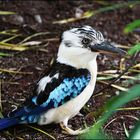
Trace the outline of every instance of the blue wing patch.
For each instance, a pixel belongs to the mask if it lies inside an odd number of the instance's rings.
[[[47,101],[42,104],[41,106],[46,107],[51,100],[53,100],[54,104],[54,107],[52,108],[55,108],[59,106],[60,105],[61,105],[67,101],[65,101],[66,97],[69,97],[70,99],[75,97],[79,95],[85,87],[86,87],[90,80],[90,76],[80,76],[82,77],[74,78],[65,78],[61,84],[51,92],[49,97]]]
[[[89,75],[85,76],[82,76],[74,78],[65,78],[62,83],[51,92],[47,100],[42,104],[38,106],[36,100],[37,102],[37,96],[33,97],[32,99],[32,103],[37,106],[35,108],[31,108],[25,107],[24,110],[24,112],[26,108],[26,113],[24,114],[23,112],[22,114],[26,115],[22,117],[21,118],[22,121],[27,121],[29,123],[33,123],[37,122],[38,119],[40,114],[47,111],[48,110],[52,108],[56,108],[65,103],[71,99],[74,98],[80,94],[88,84],[91,78],[91,76]]]

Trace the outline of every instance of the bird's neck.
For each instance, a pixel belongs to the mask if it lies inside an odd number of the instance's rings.
[[[75,68],[78,70],[79,69],[87,69],[89,72],[91,76],[91,78],[93,78],[95,80],[97,76],[97,64],[96,59],[97,55],[93,57],[93,56],[88,55],[88,57],[84,55],[81,56],[83,57],[78,58],[80,57],[78,57],[74,59],[73,58],[72,56],[71,62],[68,58],[70,58],[69,56],[67,59],[65,58],[62,59],[62,56],[61,59],[57,59],[57,60],[59,63],[74,67]],[[92,60],[91,58],[92,56]],[[88,60],[88,63],[87,61]]]
[[[92,80],[93,79],[96,79],[97,75],[97,63],[96,59],[91,60],[88,64],[88,69],[91,75]]]
[[[57,61],[63,64],[69,65],[78,69],[82,68],[84,69],[88,69],[89,71],[92,70],[90,65],[92,64],[96,65],[96,60],[97,54],[95,53],[89,52],[91,51],[83,52],[80,53],[77,51],[79,54],[75,54],[70,52],[66,54],[66,53],[61,51],[60,53],[60,50],[57,57]]]

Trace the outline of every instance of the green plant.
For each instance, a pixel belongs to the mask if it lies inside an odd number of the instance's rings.
[[[133,31],[135,29],[139,27],[140,27],[140,19],[136,19],[138,20],[135,20],[127,25],[124,29],[124,33],[129,33]]]
[[[140,43],[137,44],[128,51],[128,54],[131,55],[132,55],[140,51]]]
[[[81,136],[83,137],[80,137],[86,139],[90,139],[92,138],[97,139],[106,138],[106,134],[102,132],[104,131],[101,129],[105,123],[114,112],[116,112],[117,108],[118,108],[133,100],[138,97],[140,97],[140,84],[133,86],[129,91],[125,92],[123,92],[118,96],[113,97],[112,99],[108,101],[104,107],[104,111],[105,110],[103,114],[99,120],[95,123],[87,134]],[[135,137],[139,136],[139,133],[136,132],[140,129],[140,125],[138,125],[134,130],[132,134],[131,132],[130,139],[131,137]]]

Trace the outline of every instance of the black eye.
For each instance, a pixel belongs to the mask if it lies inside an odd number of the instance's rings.
[[[82,44],[87,45],[91,42],[89,38],[83,38],[82,43]]]

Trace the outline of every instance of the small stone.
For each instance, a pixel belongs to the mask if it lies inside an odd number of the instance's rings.
[[[8,21],[9,19],[10,22],[15,24],[18,25],[25,23],[24,22],[24,18],[20,15],[14,14],[16,15],[11,15],[8,17],[6,17],[8,18],[4,20]]]
[[[79,8],[76,8],[75,15],[76,18],[81,18],[83,14],[83,10]]]
[[[40,15],[35,15],[34,17],[36,21],[40,24],[42,24],[42,19]]]
[[[24,58],[24,59],[27,63],[29,59],[28,58]]]
[[[134,127],[134,125],[129,125],[129,129],[133,129]]]
[[[60,14],[57,14],[56,17],[59,18],[60,16]]]
[[[116,91],[115,94],[118,95],[120,94],[120,91]]]

